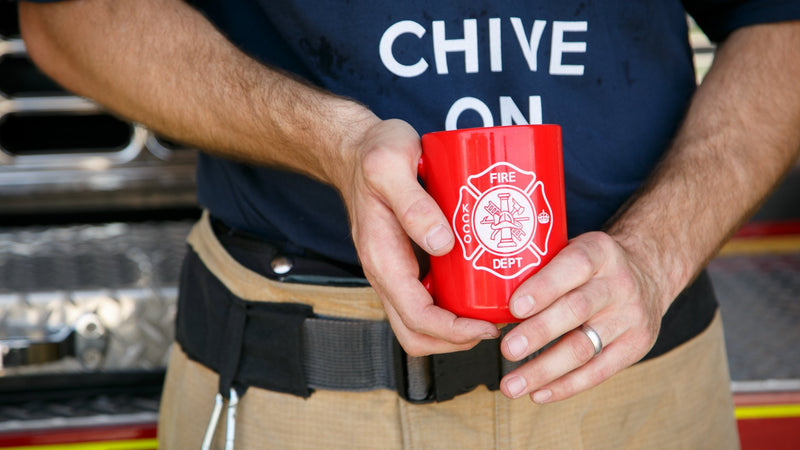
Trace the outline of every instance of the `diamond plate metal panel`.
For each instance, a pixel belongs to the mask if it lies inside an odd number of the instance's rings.
[[[48,372],[71,372],[87,370],[154,369],[164,368],[173,336],[178,277],[185,246],[184,240],[192,221],[151,223],[120,223],[49,228],[6,229],[0,231],[0,345],[5,341],[7,362],[14,342],[43,342],[56,340],[73,331],[74,342],[67,345],[70,355],[55,362],[3,368],[0,376]]]
[[[721,256],[712,261],[709,268],[715,290],[720,301],[732,378],[734,382],[762,380],[800,380],[800,352],[797,347],[800,337],[800,253],[766,254]]]

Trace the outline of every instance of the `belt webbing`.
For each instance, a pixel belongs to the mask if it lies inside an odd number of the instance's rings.
[[[388,323],[375,321],[349,320],[342,320],[323,318],[309,318],[304,321],[302,331],[304,354],[303,365],[309,387],[317,389],[345,390],[358,391],[384,388],[394,390],[397,386],[394,370],[394,337]]]
[[[384,321],[345,319],[316,316],[309,306],[300,304],[245,301],[233,295],[204,265],[196,253],[190,249],[184,262],[176,325],[176,338],[188,356],[220,374],[220,393],[227,398],[231,387],[242,393],[250,386],[306,397],[315,389],[361,391],[380,389],[396,390],[403,398],[414,402],[443,401],[483,384],[497,390],[500,377],[517,365],[503,361],[499,353],[497,340],[485,341],[470,351],[421,358],[409,357],[399,347],[388,323]],[[231,322],[239,324],[240,332],[231,332]]]

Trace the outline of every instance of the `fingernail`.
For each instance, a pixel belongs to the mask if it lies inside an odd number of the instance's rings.
[[[485,333],[483,333],[480,337],[480,339],[495,339],[499,337],[500,331],[496,329],[493,330]]]
[[[542,404],[548,402],[552,396],[552,392],[549,390],[542,390],[535,392],[532,397],[532,400],[536,403]]]
[[[519,358],[523,356],[527,349],[528,345],[528,341],[526,337],[521,335],[513,336],[506,339],[506,345],[509,353],[515,358]]]
[[[431,251],[435,251],[448,245],[452,239],[452,236],[447,226],[440,224],[431,229],[426,236],[426,243]]]
[[[524,391],[526,387],[526,383],[525,379],[519,376],[513,376],[508,379],[505,382],[507,392],[514,398],[518,398]]]
[[[533,310],[535,303],[533,298],[529,295],[522,295],[522,296],[512,299],[510,307],[513,315],[518,318],[524,318],[528,317]]]

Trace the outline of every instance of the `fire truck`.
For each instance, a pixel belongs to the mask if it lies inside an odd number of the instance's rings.
[[[179,271],[189,228],[200,214],[195,199],[195,152],[162,138],[140,125],[120,120],[96,104],[65,91],[38,70],[29,59],[16,20],[16,2],[0,2],[0,449],[156,449],[158,405],[173,331]],[[741,443],[744,450],[800,448],[800,251],[800,165],[796,165],[771,197],[708,266],[721,304]],[[713,58],[714,48],[694,26],[689,35],[694,48],[699,81]]]

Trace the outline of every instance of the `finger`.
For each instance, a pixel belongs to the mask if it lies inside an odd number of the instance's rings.
[[[408,283],[400,282],[393,282],[383,285],[393,293],[384,295],[384,305],[395,333],[406,352],[413,356],[462,350],[473,346],[477,341],[499,337],[499,331],[496,326],[488,322],[456,316],[451,312],[434,305],[431,296],[415,278]],[[425,336],[441,342],[434,342],[427,339],[418,339],[419,336]],[[425,347],[434,343],[435,347]]]
[[[588,336],[579,328],[564,335],[559,341],[532,360],[504,377],[501,388],[506,396],[517,398],[553,381],[588,363],[596,356],[594,344]],[[601,325],[597,325],[595,330],[601,338],[601,342],[612,342],[617,337],[617,333],[605,328]]]
[[[455,241],[453,232],[445,216],[438,205],[416,180],[416,173],[405,177],[399,175],[387,178],[384,189],[387,194],[386,199],[389,206],[394,212],[401,226],[412,240],[429,254],[439,256],[448,253],[453,247]],[[413,180],[412,184],[407,182]]]
[[[367,184],[390,208],[409,237],[427,252],[433,255],[443,255],[451,250],[455,242],[453,233],[445,216],[435,201],[422,187],[417,180],[417,166],[421,152],[421,146],[418,135],[406,124],[396,121],[388,126],[375,145],[375,149],[364,156],[362,167]]]
[[[388,302],[385,306],[387,317],[398,341],[408,356],[423,356],[433,354],[449,353],[469,350],[480,342],[480,340],[475,340],[460,344],[449,342],[424,334],[414,332],[407,328],[391,305]]]
[[[643,355],[630,350],[635,342],[630,342],[626,339],[620,338],[604,348],[601,353],[582,366],[546,385],[533,391],[530,398],[537,403],[548,403],[563,400],[597,386],[614,375],[637,362]]]
[[[507,334],[501,344],[501,351],[506,358],[513,361],[522,359],[552,341],[584,324],[591,318],[593,323],[601,321],[607,314],[599,313],[611,302],[611,294],[608,290],[608,284],[603,280],[595,279],[563,296],[547,308],[521,323]],[[609,317],[608,321],[612,323],[619,323],[614,319]]]
[[[482,339],[495,338],[500,334],[495,325],[484,321],[462,318],[433,304],[433,299],[418,280],[418,265],[408,238],[394,219],[393,213],[384,207],[371,208],[365,219],[358,220],[359,252],[366,275],[384,303],[387,314],[392,313],[391,324],[407,352],[416,356],[447,351],[455,351]],[[428,348],[434,342],[422,339],[412,339],[412,335],[425,335],[443,342]],[[446,347],[447,342],[456,347]]]
[[[580,235],[575,238],[548,263],[518,287],[509,302],[510,310],[515,317],[522,319],[527,318],[546,308],[565,294],[584,284],[600,271],[607,260],[614,244],[606,234],[597,232]]]

